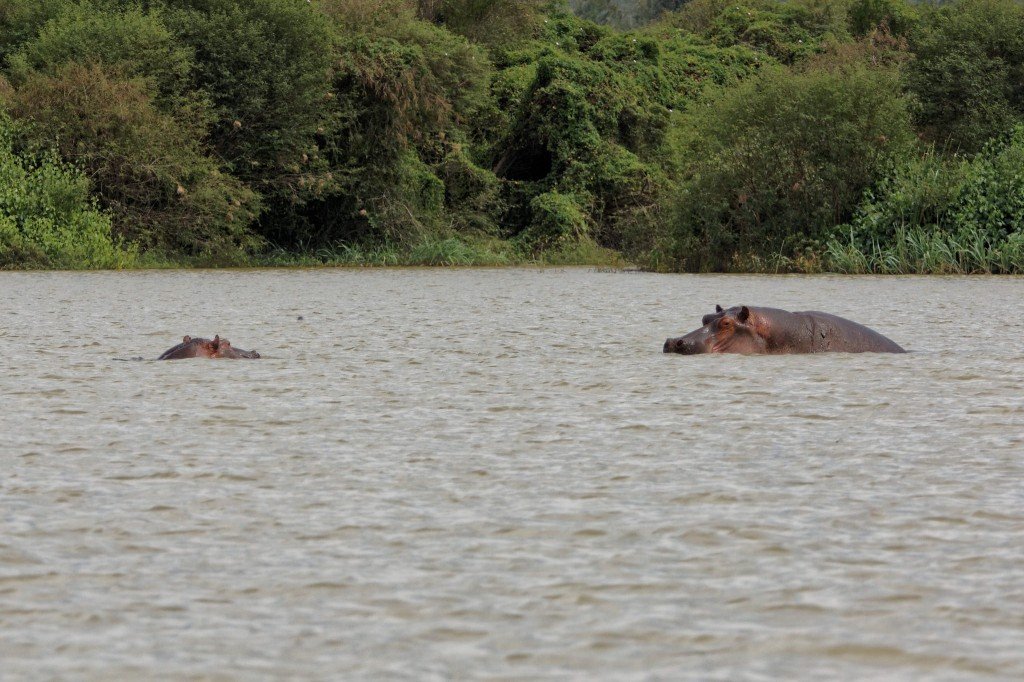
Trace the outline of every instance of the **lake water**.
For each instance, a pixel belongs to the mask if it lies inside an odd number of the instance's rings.
[[[376,270],[325,269],[114,273],[0,273],[0,672],[1,679],[699,679],[1024,679],[1024,279],[702,276],[608,273],[584,269]],[[864,322],[915,353],[765,357],[664,355],[663,340],[693,330],[716,303],[824,310]],[[222,336],[265,357],[256,361],[118,361],[136,356],[154,358],[185,336]]]

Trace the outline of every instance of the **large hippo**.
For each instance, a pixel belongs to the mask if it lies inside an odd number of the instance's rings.
[[[192,358],[228,358],[235,359],[239,358],[254,359],[260,358],[259,352],[242,350],[233,347],[227,339],[221,339],[218,334],[213,340],[184,336],[182,343],[170,348],[161,355],[157,360],[168,360]]]
[[[816,311],[794,312],[771,308],[739,306],[726,309],[716,306],[716,312],[702,317],[702,327],[683,336],[666,340],[663,350],[667,353],[693,354],[708,353],[783,354],[830,352],[879,352],[904,353],[904,349],[886,337],[858,323],[830,314]]]

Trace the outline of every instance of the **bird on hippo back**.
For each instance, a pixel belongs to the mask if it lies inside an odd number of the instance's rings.
[[[716,312],[702,317],[702,327],[683,336],[666,340],[663,349],[665,353],[694,354],[713,353],[766,354],[786,354],[832,352],[873,352],[904,353],[904,349],[888,338],[863,325],[832,314],[815,311],[791,312],[774,308],[739,306],[724,309],[716,304]]]
[[[217,334],[213,340],[203,338],[184,336],[181,343],[165,351],[157,360],[169,360],[195,358],[257,359],[261,356],[255,351],[250,351],[234,348],[227,339],[221,339]]]

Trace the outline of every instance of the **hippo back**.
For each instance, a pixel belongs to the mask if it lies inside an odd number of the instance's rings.
[[[184,341],[169,349],[159,356],[158,360],[163,360],[184,359],[197,357],[197,350],[202,343],[210,343],[208,339],[185,337]]]
[[[819,311],[805,311],[794,314],[807,317],[811,321],[812,337],[810,352],[878,352],[901,353],[906,352],[903,348],[887,337],[859,323],[832,314]]]

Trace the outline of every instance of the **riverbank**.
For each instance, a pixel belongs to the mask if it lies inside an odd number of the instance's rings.
[[[620,253],[589,242],[581,242],[537,252],[526,250],[513,243],[496,239],[476,241],[451,237],[443,239],[427,239],[415,245],[404,247],[344,245],[301,251],[270,249],[257,254],[237,252],[213,253],[190,256],[124,250],[115,262],[93,263],[87,260],[66,261],[50,264],[40,260],[0,263],[0,271],[93,270],[145,270],[231,268],[390,267],[459,267],[578,266],[652,272],[677,272],[665,262],[652,258],[637,261],[628,259]],[[952,275],[1019,275],[1024,273],[1024,250],[1017,240],[995,248],[967,239],[959,240],[917,232],[905,233],[897,243],[886,248],[874,243],[871,250],[859,251],[854,244],[831,243],[824,254],[809,251],[797,257],[751,255],[733,258],[731,266],[718,272],[735,274]]]
[[[472,266],[484,267],[545,266],[586,266],[620,268],[636,267],[619,253],[588,242],[578,242],[540,251],[529,250],[511,242],[496,239],[472,240],[450,238],[428,238],[409,246],[377,246],[343,245],[298,251],[274,248],[251,254],[236,250],[190,256],[153,251],[141,252],[136,248],[121,249],[117,260],[96,262],[85,259],[48,262],[45,257],[0,263],[0,271],[57,270],[146,270],[208,268],[371,267],[431,266],[435,267]]]

